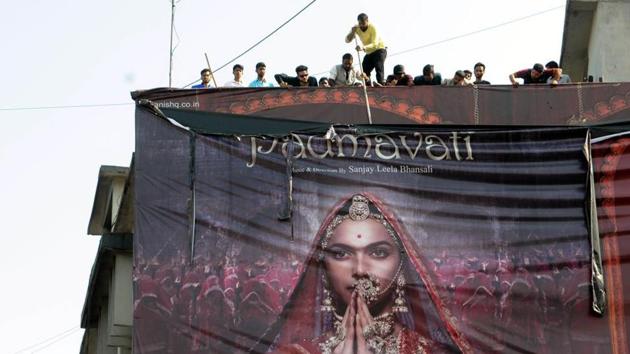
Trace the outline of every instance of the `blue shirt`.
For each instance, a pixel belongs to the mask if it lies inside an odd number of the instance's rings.
[[[202,83],[199,84],[195,85],[194,85],[190,88],[197,89],[208,89],[212,88],[209,83],[208,86],[207,86]]]
[[[265,80],[264,82],[258,79],[256,79],[249,84],[249,87],[275,87],[274,83]]]

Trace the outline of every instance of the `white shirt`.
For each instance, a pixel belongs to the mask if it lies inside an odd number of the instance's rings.
[[[362,83],[360,71],[356,70],[353,66],[346,74],[346,70],[343,68],[342,64],[338,64],[333,67],[330,72],[329,78],[335,80],[335,86],[351,86]]]
[[[245,87],[247,86],[243,81],[239,81],[231,80],[224,84],[224,87]]]

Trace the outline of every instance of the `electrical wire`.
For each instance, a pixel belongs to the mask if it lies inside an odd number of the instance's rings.
[[[32,350],[31,353],[34,353],[39,352],[57,343],[75,333],[80,330],[80,328],[76,328],[75,330],[64,335],[59,337],[53,341],[39,348]]]
[[[564,7],[565,5],[555,7],[551,8],[538,12],[522,17],[514,19],[504,22],[488,27],[462,34],[452,37],[429,43],[421,45],[420,46],[404,50],[396,53],[388,54],[388,57],[392,57],[403,54],[444,43],[480,33],[518,22],[537,16],[544,14],[548,12],[554,11]],[[324,71],[314,74],[314,76],[319,76],[328,72],[329,71]]]
[[[450,41],[455,40],[476,34],[494,29],[528,19],[537,16],[541,15],[548,12],[554,11],[561,8],[564,8],[565,5],[555,7],[535,13],[508,21],[501,23],[488,27],[474,31],[452,37],[434,42],[426,44],[389,55],[391,57],[403,54],[410,52]]]
[[[136,103],[108,103],[104,104],[95,104],[73,105],[47,106],[24,107],[4,108],[0,108],[0,111],[14,111],[37,110],[58,109],[81,108],[106,107],[108,107],[134,105]]]
[[[313,0],[291,17],[270,33],[240,54],[226,63],[222,65],[217,69],[213,71],[213,74],[219,71],[235,61],[256,47],[277,32],[282,28],[289,23],[303,12],[314,3],[318,0]],[[196,83],[202,79],[198,79],[182,87],[185,88]]]
[[[214,71],[216,72],[222,69],[238,59],[250,51],[270,37],[298,16],[314,3],[318,0],[313,0],[303,8],[273,31],[243,52],[231,60],[221,66]]]
[[[38,347],[47,343],[51,341],[55,341],[53,343],[62,339],[74,333],[81,328],[77,326],[74,327],[70,328],[44,340],[34,344],[28,346],[20,350],[15,352],[14,354],[17,354],[25,352]],[[40,348],[41,349],[37,349],[34,351],[38,351],[42,349]],[[46,346],[49,346],[51,343],[50,343]]]

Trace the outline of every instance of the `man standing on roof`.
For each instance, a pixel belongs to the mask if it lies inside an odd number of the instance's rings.
[[[352,27],[350,32],[346,36],[345,41],[350,44],[353,40],[356,33],[361,41],[362,45],[358,45],[356,48],[357,51],[365,51],[365,55],[362,64],[363,70],[366,76],[370,78],[372,70],[376,69],[376,80],[381,85],[385,85],[384,63],[387,55],[386,47],[373,24],[369,23],[368,16],[364,13],[362,13],[357,16],[358,24]]]
[[[240,64],[235,64],[233,67],[233,71],[234,79],[227,82],[224,86],[227,87],[245,87],[246,85],[243,80],[243,66]]]
[[[274,75],[275,79],[281,87],[285,88],[290,86],[293,87],[307,87],[305,86],[314,87],[318,87],[318,82],[316,78],[309,76],[308,67],[303,65],[299,65],[295,70],[297,75],[296,77],[291,77],[283,73]]]
[[[353,56],[349,53],[345,53],[342,58],[342,64],[335,65],[331,70],[329,76],[328,82],[333,86],[337,87],[346,86],[358,86],[362,85],[361,74],[359,70],[354,68],[353,63]],[[320,84],[321,87],[321,81]]]
[[[467,69],[462,72],[465,74],[465,85],[473,84],[472,83],[472,72],[469,70]]]
[[[389,75],[387,78],[386,83],[387,86],[412,86],[414,85],[413,81],[413,77],[410,75],[405,73],[405,68],[403,65],[399,64],[393,67],[393,75]]]
[[[442,78],[440,73],[434,73],[434,66],[430,64],[426,64],[423,69],[423,75],[417,76],[414,79],[414,85],[440,85],[442,82]]]
[[[271,82],[266,80],[265,76],[266,70],[266,66],[264,62],[260,62],[256,64],[256,70],[257,78],[250,83],[248,87],[274,87],[275,85]]]
[[[536,63],[532,69],[524,69],[513,73],[509,75],[509,79],[514,87],[518,87],[520,84],[515,80],[520,77],[526,85],[531,84],[546,83],[551,77],[550,83],[552,86],[558,84],[562,70],[558,68],[546,69],[540,63]]]
[[[475,80],[473,83],[477,85],[488,85],[492,84],[489,81],[483,80],[483,75],[485,74],[485,70],[486,68],[484,64],[480,62],[479,62],[474,65],[474,68]]]
[[[319,87],[331,87],[329,79],[328,79],[325,77],[321,77],[319,80]]]
[[[457,70],[454,75],[452,79],[444,79],[443,83],[441,84],[444,86],[464,86],[468,84],[466,81],[465,75],[467,74],[461,70]]]
[[[561,74],[559,79],[558,82],[560,84],[564,84],[571,83],[571,79],[569,75],[565,74]],[[553,69],[560,69],[558,63],[554,61],[549,61],[545,66],[546,70]],[[547,83],[551,83],[553,79],[553,77],[551,77],[547,79]]]
[[[201,70],[200,75],[201,79],[201,83],[193,86],[190,88],[197,89],[208,89],[213,87],[211,86],[210,85],[210,81],[212,77],[211,71],[209,69],[205,68]]]

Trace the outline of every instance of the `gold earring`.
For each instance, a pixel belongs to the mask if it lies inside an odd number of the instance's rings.
[[[323,287],[323,300],[320,309],[323,312],[334,312],[335,308],[334,310],[333,301],[330,292],[328,288],[328,283],[325,277],[325,276],[322,277]]]
[[[396,297],[392,308],[392,312],[397,313],[406,313],[409,311],[404,297],[404,286],[406,285],[406,281],[403,274],[400,274],[397,279],[396,284],[396,291],[395,289]]]

